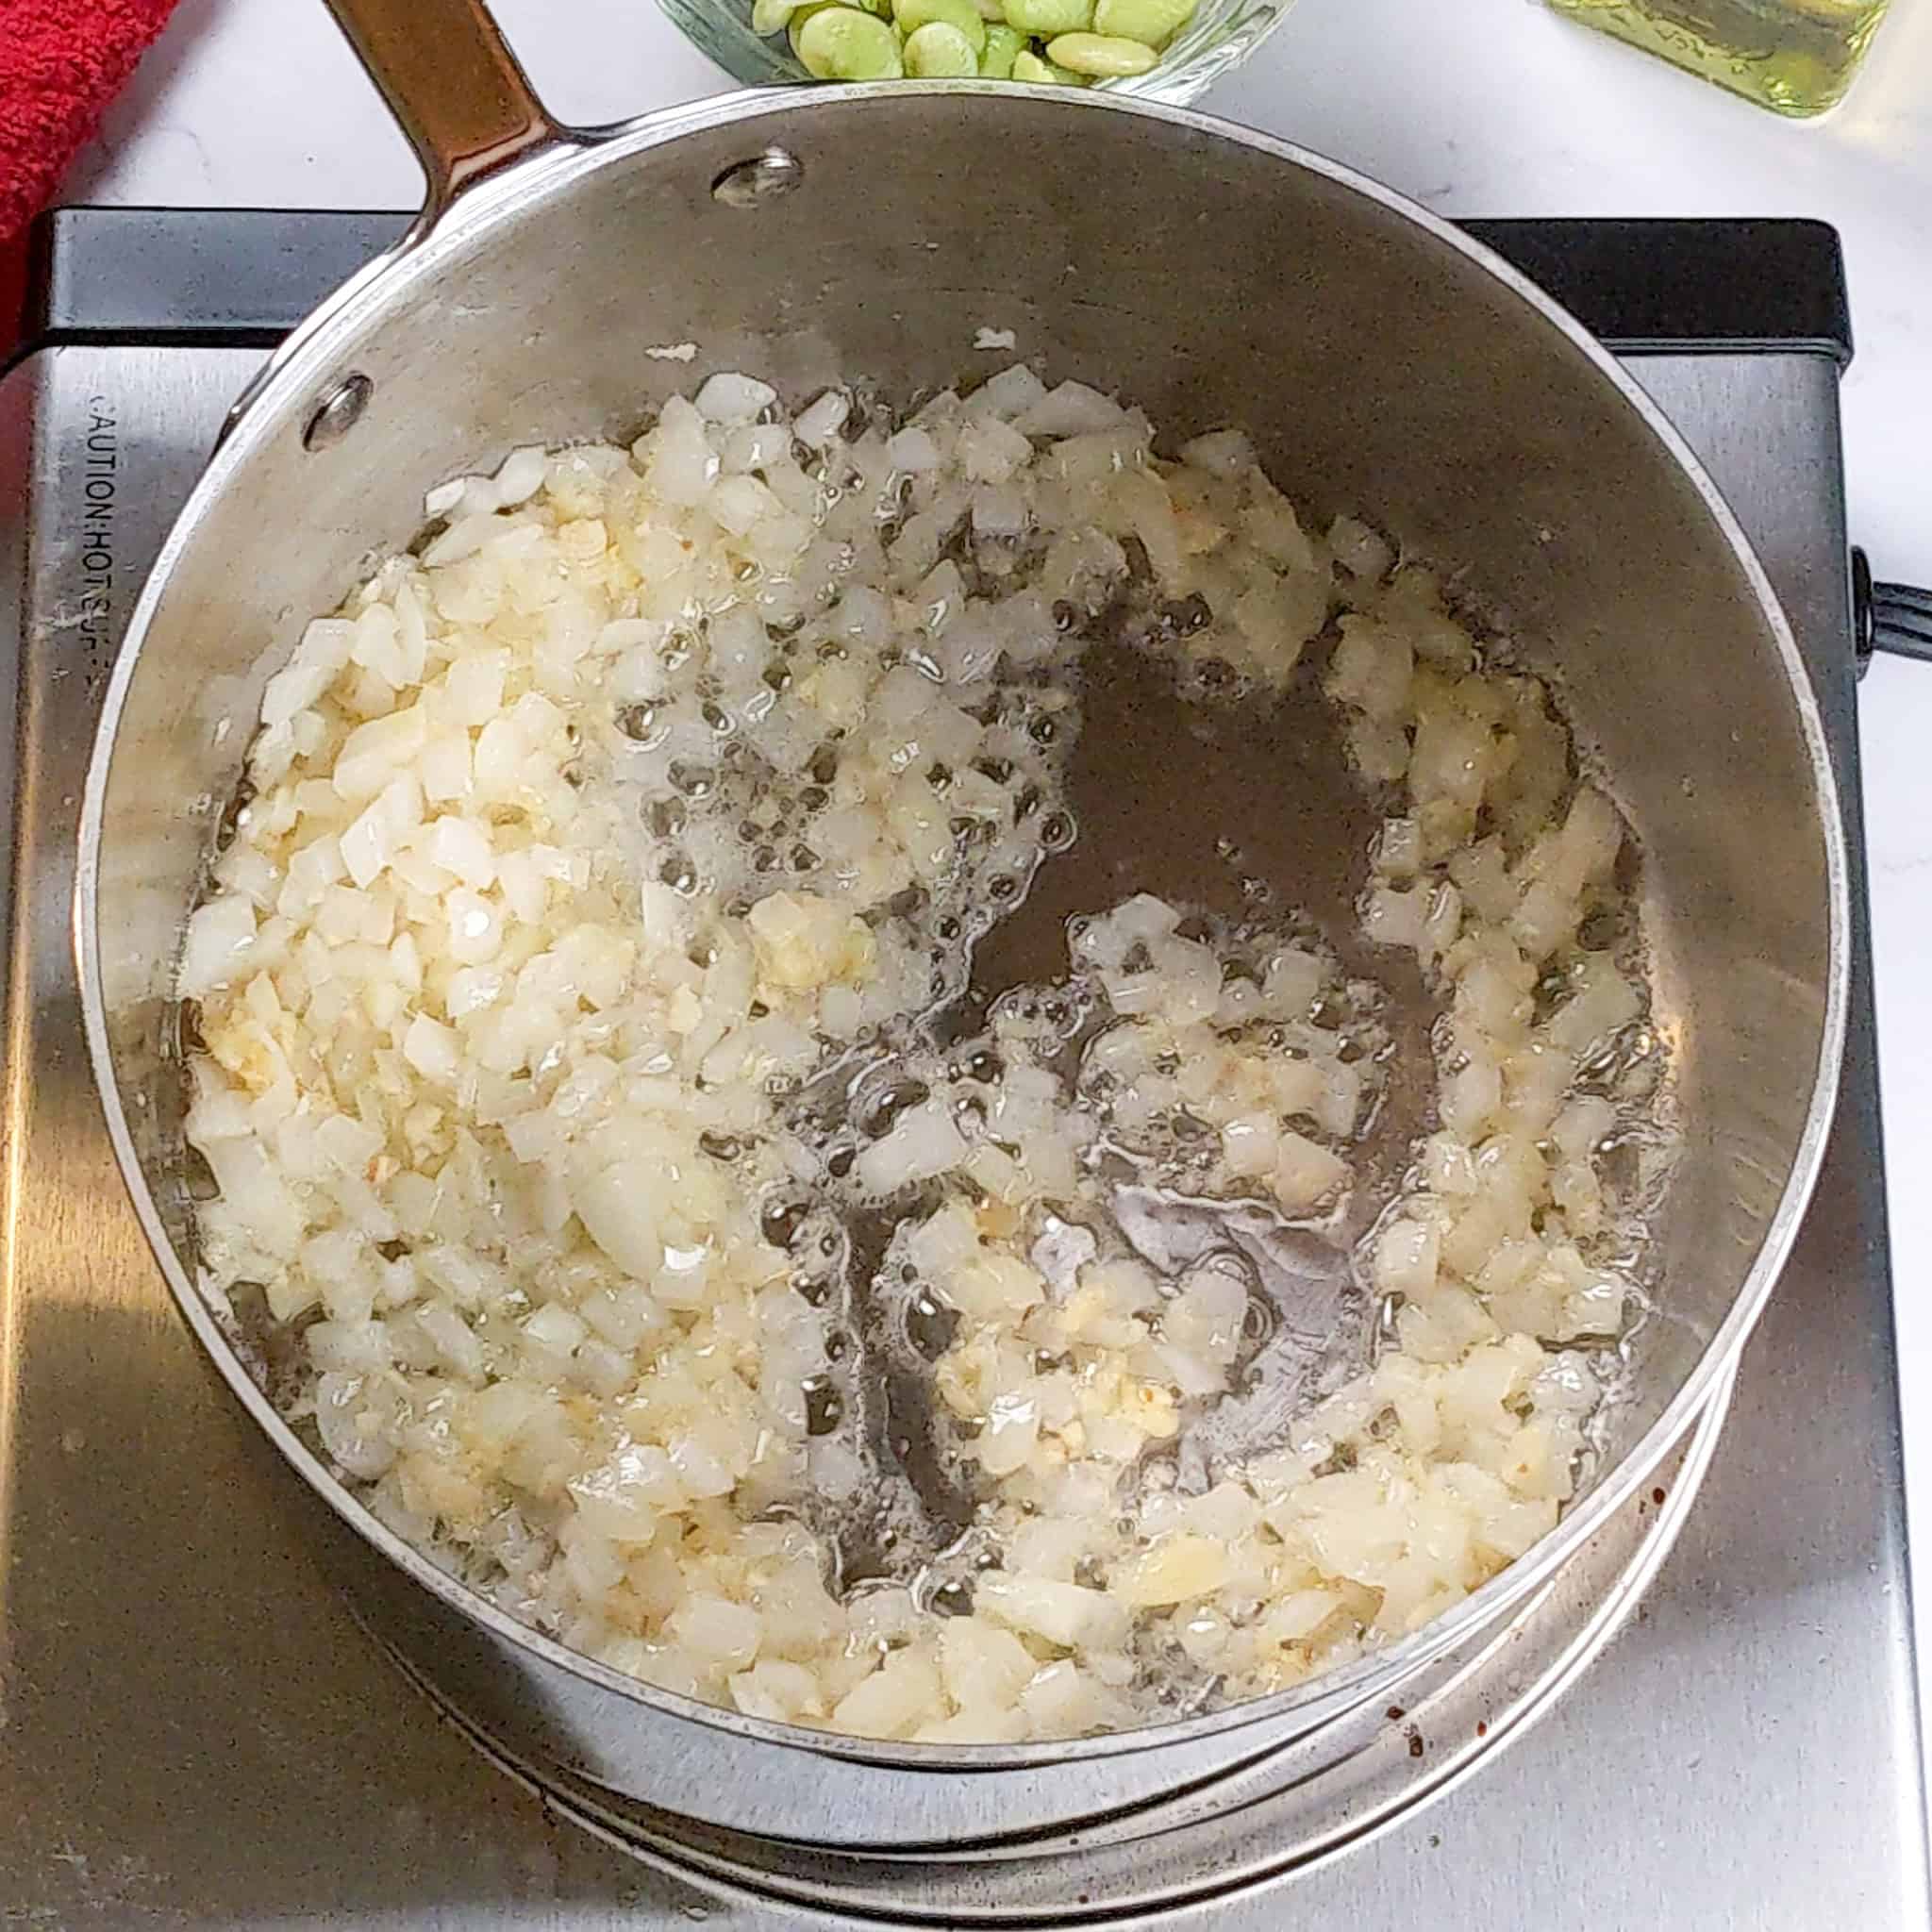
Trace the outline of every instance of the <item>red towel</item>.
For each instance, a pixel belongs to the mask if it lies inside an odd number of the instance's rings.
[[[0,0],[0,242],[16,235],[43,203],[81,144],[92,134],[104,109],[167,20],[175,0]]]
[[[17,286],[20,235],[52,192],[75,153],[93,132],[103,111],[165,23],[175,0],[0,0],[0,348],[10,339]]]

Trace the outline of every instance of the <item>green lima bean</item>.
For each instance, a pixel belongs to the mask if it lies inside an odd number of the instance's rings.
[[[904,72],[898,42],[891,26],[874,15],[851,7],[828,6],[813,12],[797,32],[794,50],[809,74],[820,79],[868,80],[901,77]]]
[[[1072,72],[1095,77],[1126,77],[1148,72],[1158,60],[1155,49],[1140,42],[1086,32],[1058,35],[1047,43],[1047,56],[1054,63]]]
[[[786,33],[795,56],[812,77],[830,80],[976,76],[1045,85],[1091,86],[1097,79],[1127,78],[1146,73],[1158,63],[1160,50],[1192,20],[1200,0],[752,0],[751,22],[759,34]]]
[[[1025,37],[1008,25],[990,25],[987,29],[986,42],[980,57],[979,73],[982,77],[1003,79],[1011,77],[1016,58],[1026,49]]]
[[[1199,0],[1095,0],[1092,26],[1096,34],[1137,42],[1155,47],[1162,46],[1194,16]]]
[[[902,53],[906,73],[916,77],[969,77],[977,74],[977,55],[963,31],[947,22],[935,20],[925,23],[907,36]]]

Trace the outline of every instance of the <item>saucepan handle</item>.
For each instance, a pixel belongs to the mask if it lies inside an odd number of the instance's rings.
[[[285,341],[235,402],[216,439],[224,442],[325,319],[423,241],[463,192],[524,157],[581,139],[552,120],[534,92],[482,0],[326,0],[329,8],[387,103],[424,167],[427,185],[421,217],[398,244],[355,275]],[[316,415],[303,438],[311,448],[338,416],[350,422],[361,404],[355,386],[365,379],[349,375],[334,393],[316,398]]]
[[[425,217],[431,222],[464,190],[519,158],[564,138],[534,92],[482,0],[326,0],[337,21],[408,139],[427,175]]]
[[[1852,552],[1855,635],[1858,670],[1862,673],[1875,650],[1924,660],[1932,660],[1932,591],[1895,583],[1874,582],[1864,551],[1855,547]]]

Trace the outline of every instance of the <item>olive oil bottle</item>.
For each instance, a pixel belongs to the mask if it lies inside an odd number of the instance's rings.
[[[1818,114],[1837,104],[1848,87],[1888,5],[1888,0],[1550,0],[1559,11],[1663,57],[1779,112],[1801,117]]]

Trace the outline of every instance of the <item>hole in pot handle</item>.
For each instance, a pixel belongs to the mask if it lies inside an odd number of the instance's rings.
[[[425,219],[433,219],[468,187],[523,155],[560,138],[482,0],[326,0],[332,13],[409,141],[428,176]]]

